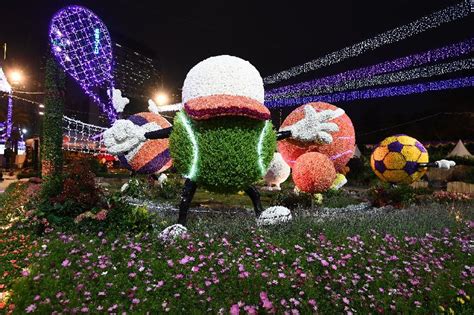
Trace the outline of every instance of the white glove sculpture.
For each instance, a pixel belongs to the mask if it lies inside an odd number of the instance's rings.
[[[456,164],[455,162],[450,160],[445,160],[443,159],[441,160],[433,162],[437,165],[437,167],[441,169],[445,169],[449,170],[450,168],[455,166]]]
[[[343,109],[331,110],[325,110],[318,112],[310,105],[306,105],[304,108],[305,116],[304,118],[292,125],[287,127],[281,128],[280,131],[291,131],[291,136],[293,139],[305,142],[317,142],[327,144],[332,143],[333,139],[330,133],[339,131],[338,125],[329,121],[338,117],[345,113]]]
[[[124,109],[127,104],[129,104],[130,100],[128,98],[124,97],[122,97],[122,93],[121,90],[117,89],[114,88],[112,91],[109,91],[109,96],[111,97],[112,101],[112,103],[117,112],[123,112]]]
[[[136,125],[129,120],[117,120],[111,128],[107,129],[104,133],[104,143],[107,148],[109,153],[115,155],[119,155],[128,152],[136,147],[146,140],[145,135],[146,132],[150,131],[143,127]]]

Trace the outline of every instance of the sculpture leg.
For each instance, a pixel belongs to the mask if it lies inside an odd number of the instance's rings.
[[[245,190],[245,191],[252,201],[253,204],[256,217],[258,218],[263,211],[263,208],[261,204],[260,194],[256,188],[252,186]]]
[[[188,210],[193,197],[196,191],[197,186],[195,182],[189,179],[186,179],[184,187],[182,192],[180,205],[179,207],[179,211],[178,224],[180,224],[184,226],[186,225]]]

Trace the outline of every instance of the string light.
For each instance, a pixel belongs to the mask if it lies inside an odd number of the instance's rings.
[[[68,6],[55,14],[51,22],[49,34],[52,52],[65,71],[75,79],[80,85],[86,94],[92,98],[101,108],[103,112],[107,115],[109,122],[112,123],[117,119],[117,114],[109,97],[105,103],[100,98],[96,91],[102,89],[110,90],[113,89],[112,58],[112,49],[110,35],[104,23],[91,11],[85,8],[78,6]]]
[[[284,86],[266,91],[266,98],[273,99],[278,95],[290,95],[296,91],[301,90],[309,90],[313,89],[317,86],[330,86],[340,84],[346,81],[363,79],[375,76],[380,74],[399,71],[408,68],[436,62],[451,58],[457,57],[471,53],[474,45],[474,38],[471,39],[421,53],[411,55],[384,62],[370,66],[348,71],[334,75],[295,84]]]
[[[346,59],[360,55],[365,52],[373,50],[382,46],[397,42],[437,27],[445,23],[448,23],[463,18],[469,15],[471,11],[469,0],[463,0],[462,2],[418,19],[410,23],[385,32],[374,37],[345,48],[335,52],[330,53],[322,57],[292,68],[280,72],[264,78],[264,84],[273,84],[296,76],[311,71],[327,66],[338,63]]]
[[[273,100],[265,103],[266,106],[270,108],[275,108],[291,106],[295,106],[312,102],[320,101],[329,103],[346,102],[362,99],[380,98],[423,93],[432,91],[436,91],[450,89],[454,89],[474,86],[474,76],[470,76],[461,78],[407,85],[391,87],[360,90],[315,96],[310,96],[297,98]]]
[[[344,82],[335,86],[319,86],[315,87],[311,90],[307,90],[297,91],[281,95],[272,96],[266,99],[271,100],[285,98],[315,95],[319,95],[325,93],[332,93],[342,91],[358,89],[364,87],[379,85],[384,85],[401,82],[414,80],[422,78],[428,78],[464,70],[469,70],[474,68],[474,59],[467,59],[425,67],[421,67],[400,72],[388,73],[361,80],[353,80]]]
[[[102,135],[106,128],[90,124],[71,118],[67,116],[63,116],[63,133],[66,137],[65,141],[63,141],[63,150],[87,153],[95,153],[104,151],[103,139]]]

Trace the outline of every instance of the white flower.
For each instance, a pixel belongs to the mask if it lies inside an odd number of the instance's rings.
[[[288,222],[292,220],[292,216],[290,211],[288,208],[280,206],[274,206],[276,207],[271,207],[262,212],[258,219],[257,220],[257,225],[261,226],[268,225],[272,225],[284,223]]]
[[[264,103],[264,91],[263,80],[255,67],[247,61],[234,56],[223,55],[208,58],[200,62],[189,71],[184,82],[182,90],[182,101],[184,105],[188,101],[199,97],[224,94],[228,95],[245,96]]]
[[[187,234],[188,232],[187,228],[180,224],[175,224],[166,228],[160,233],[158,237],[161,241],[165,242],[172,241]]]
[[[126,191],[129,187],[129,185],[130,184],[127,183],[123,184],[120,190],[122,193]]]
[[[332,143],[333,139],[330,133],[339,131],[338,125],[329,121],[338,117],[344,114],[344,110],[339,108],[336,110],[324,110],[318,113],[315,108],[309,104],[304,107],[305,116],[304,118],[292,125],[287,127],[281,128],[280,131],[291,131],[291,137],[297,140],[305,142],[316,142],[328,144]]]
[[[144,135],[147,131],[146,129],[136,125],[132,122],[128,120],[117,120],[111,128],[107,129],[104,133],[104,142],[110,154],[118,155],[129,151],[133,149],[139,145],[146,140]]]
[[[163,185],[167,180],[168,178],[166,174],[162,173],[158,178],[157,182],[160,187],[163,187]]]

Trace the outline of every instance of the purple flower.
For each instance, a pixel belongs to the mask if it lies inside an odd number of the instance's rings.
[[[71,265],[71,262],[67,259],[66,259],[60,264],[64,267],[67,267]]]
[[[26,313],[31,313],[35,311],[37,307],[36,304],[32,304],[30,305],[25,309]]]

